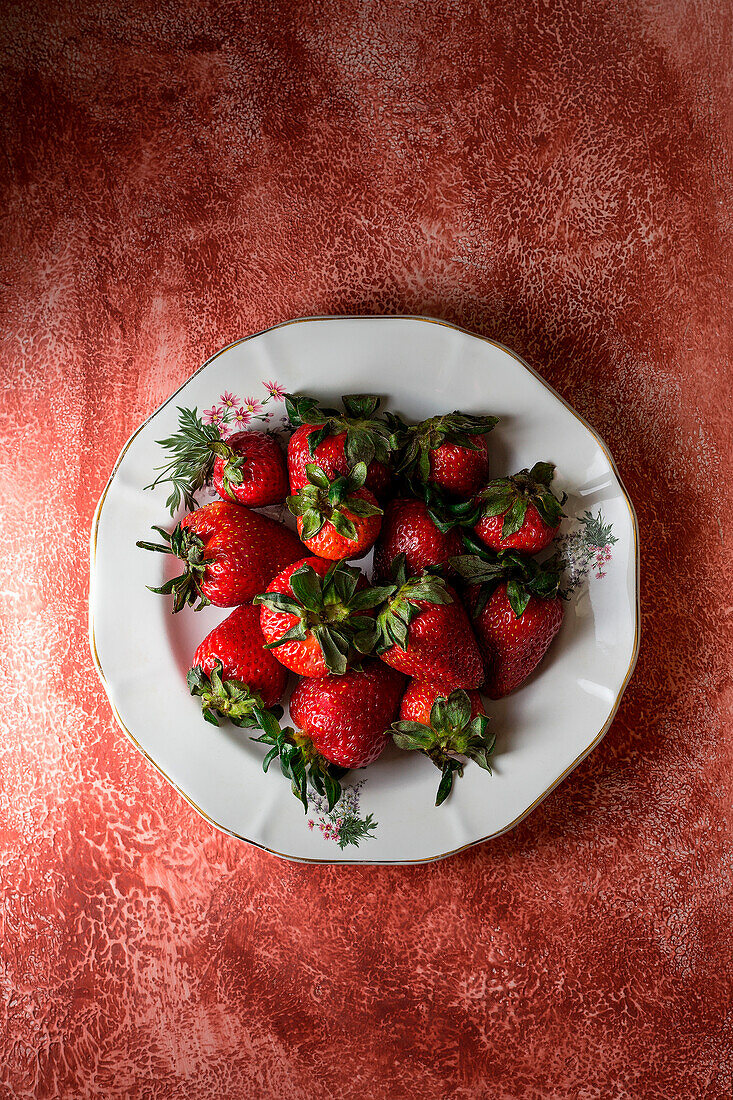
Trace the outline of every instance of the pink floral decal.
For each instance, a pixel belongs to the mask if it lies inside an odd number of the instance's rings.
[[[245,397],[241,407],[252,415],[260,415],[263,411],[263,403],[256,398],[252,397]]]
[[[318,829],[325,839],[335,842],[343,851],[349,844],[358,847],[360,840],[373,838],[373,833],[378,824],[370,813],[364,819],[360,815],[360,792],[366,780],[359,780],[353,786],[344,788],[339,800],[330,812],[325,798],[309,792],[309,806],[315,813],[315,817],[310,817],[307,823],[309,830]]]
[[[232,420],[233,420],[233,425],[240,429],[244,427],[252,420],[252,414],[245,408],[240,407],[235,409]]]
[[[572,532],[561,535],[557,541],[559,563],[567,573],[567,583],[564,590],[568,594],[575,590],[590,573],[599,580],[607,575],[607,568],[612,559],[614,545],[619,541],[612,533],[612,524],[605,523],[601,508],[595,516],[588,510],[578,518],[580,528]]]
[[[267,391],[270,397],[278,401],[283,401],[286,392],[284,387],[274,381],[264,381],[262,384]],[[265,399],[266,404],[267,399]]]
[[[286,389],[277,382],[268,381],[262,383],[269,395],[261,400],[250,396],[241,399],[234,393],[226,391],[219,396],[219,404],[203,412],[203,423],[217,426],[225,439],[231,430],[241,430],[253,420],[268,422],[274,417],[272,411],[265,411],[265,406],[271,401],[282,401]]]
[[[204,410],[202,417],[205,424],[220,426],[225,422],[225,415],[223,407],[213,405],[210,409]]]

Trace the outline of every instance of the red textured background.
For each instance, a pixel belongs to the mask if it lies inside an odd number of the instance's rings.
[[[733,1067],[730,991],[731,919],[731,494],[731,4],[702,0],[507,0],[495,3],[251,2],[20,0],[3,5],[2,306],[2,735],[0,739],[0,1097],[266,1100],[460,1098],[727,1098]],[[163,782],[119,732],[92,669],[86,638],[88,530],[96,501],[126,436],[211,353],[238,337],[299,314],[396,311],[434,314],[504,341],[526,357],[607,438],[638,509],[642,534],[644,637],[640,663],[611,731],[592,756],[513,834],[438,864],[408,869],[291,866],[216,833]]]

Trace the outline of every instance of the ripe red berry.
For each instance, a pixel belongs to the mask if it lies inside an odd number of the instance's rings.
[[[393,560],[400,554],[404,554],[407,575],[421,573],[430,566],[447,565],[449,558],[460,553],[462,547],[461,538],[456,528],[442,534],[431,518],[426,504],[422,500],[409,498],[398,498],[386,504],[380,532],[375,546],[374,561],[374,574],[381,579],[389,576]]]
[[[403,676],[376,660],[366,660],[362,671],[352,670],[341,676],[327,676],[316,680],[302,679],[291,696],[290,711],[294,723],[311,741],[316,751],[327,760],[343,768],[361,768],[374,762],[384,749],[389,739],[389,726],[397,714],[405,683]]]
[[[170,534],[158,526],[153,527],[164,540],[163,545],[140,541],[136,544],[142,548],[179,556],[185,565],[183,574],[151,591],[174,596],[173,611],[178,612],[187,604],[203,606],[209,603],[225,608],[248,602],[266,587],[272,577],[284,567],[302,556],[302,544],[293,532],[275,520],[237,504],[220,501],[202,507],[187,515]]]
[[[217,453],[213,467],[212,480],[217,493],[225,500],[233,500],[250,507],[262,507],[283,502],[288,492],[288,482],[285,458],[277,440],[272,436],[256,430],[245,430],[229,437],[222,446],[222,453]]]
[[[549,488],[554,475],[554,466],[550,463],[536,463],[531,470],[525,469],[512,477],[498,479],[490,483],[476,498],[481,515],[474,529],[479,538],[493,550],[516,549],[528,554],[536,554],[548,546],[557,532],[563,513],[561,508],[565,498],[558,500]]]
[[[297,518],[298,532],[303,542],[313,553],[330,560],[352,559],[363,556],[373,545],[381,526],[382,511],[374,495],[364,487],[367,470],[364,463],[358,463],[346,477],[329,478],[316,464],[309,463],[306,468],[308,482],[299,492],[288,497],[288,507]]]

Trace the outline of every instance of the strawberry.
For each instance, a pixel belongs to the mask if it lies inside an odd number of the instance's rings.
[[[248,602],[267,585],[273,576],[289,564],[302,556],[303,547],[296,535],[282,524],[240,505],[224,502],[214,502],[186,515],[170,534],[157,525],[153,527],[165,541],[163,545],[140,541],[136,544],[141,548],[178,556],[185,564],[184,573],[150,591],[174,595],[173,612],[178,612],[187,604],[196,605],[197,610],[209,603],[225,608]]]
[[[386,504],[380,532],[375,546],[374,561],[374,575],[380,578],[389,577],[392,563],[397,555],[403,554],[407,575],[421,573],[429,567],[446,566],[450,557],[460,553],[462,545],[460,536],[455,528],[442,534],[429,513],[428,507],[423,500],[409,498],[398,498]]]
[[[481,655],[466,612],[456,595],[442,578],[429,575],[407,578],[403,559],[398,557],[395,562],[395,582],[388,590],[388,596],[378,610],[376,625],[377,632],[376,651],[383,661],[409,676],[424,680],[435,680],[453,688],[477,688],[482,681],[484,673]]]
[[[307,782],[319,793],[326,796],[330,811],[341,796],[339,779],[347,769],[364,767],[374,762],[388,744],[390,724],[397,714],[406,681],[400,674],[376,660],[367,660],[362,670],[351,670],[340,676],[328,675],[318,679],[302,679],[290,698],[290,714],[299,731],[289,727],[274,734],[268,731],[256,740],[271,747],[263,763],[265,772],[274,757],[279,757],[282,772],[291,780],[294,792],[308,811]]]
[[[438,698],[447,698],[451,693],[450,689],[440,682],[417,680],[412,679],[409,683],[403,697],[400,709],[400,719],[429,725],[431,709]],[[479,691],[469,689],[466,693],[469,699],[471,707],[470,718],[474,719],[477,715],[486,714]]]
[[[224,716],[238,726],[262,725],[262,711],[279,703],[287,684],[287,671],[266,648],[260,625],[259,609],[245,603],[239,606],[206,636],[195,651],[192,666],[187,675],[187,682],[192,695],[200,697],[204,719],[218,726],[217,714]]]
[[[308,483],[306,465],[316,462],[329,478],[347,474],[359,461],[367,465],[366,487],[378,496],[385,490],[391,478],[388,466],[391,447],[391,430],[387,423],[376,415],[381,400],[373,395],[347,395],[342,398],[345,413],[329,408],[320,408],[313,398],[286,394],[285,399],[286,409],[291,423],[296,429],[289,442],[287,459],[291,491],[295,495]]]
[[[412,484],[432,485],[441,491],[456,497],[470,497],[485,483],[489,469],[489,460],[484,437],[498,422],[494,416],[471,416],[456,412],[432,417],[414,426],[403,426],[396,432],[401,456],[396,471],[403,473]]]
[[[527,554],[536,554],[548,546],[556,534],[563,516],[562,506],[567,498],[558,499],[549,488],[555,469],[553,463],[539,462],[530,469],[523,469],[513,476],[494,480],[488,484],[476,498],[481,517],[473,528],[480,539],[493,550],[515,549]]]
[[[352,670],[339,677],[329,676],[316,680],[301,679],[289,701],[292,720],[312,740],[315,750],[332,763],[345,768],[362,768],[374,762],[387,744],[390,723],[396,715],[405,685],[404,676],[375,660],[364,662],[363,671]]]
[[[235,434],[216,446],[212,478],[215,491],[225,500],[235,500],[239,503],[253,507],[260,507],[282,503],[288,494],[288,480],[284,455],[275,437],[259,431],[246,430]]]
[[[453,566],[469,587],[466,598],[486,666],[485,689],[490,698],[498,699],[513,691],[536,669],[559,630],[563,620],[563,600],[559,592],[559,572],[550,564],[542,566],[530,558],[523,558],[514,551],[503,551],[495,556],[486,551],[481,554],[467,555],[452,559]]]
[[[289,566],[272,580],[265,592],[255,597],[254,602],[260,605],[261,628],[268,646],[281,663],[302,676],[318,677],[329,673],[344,674],[348,666],[374,647],[375,629],[372,610],[392,589],[369,587],[366,577],[356,568],[341,562],[332,563],[322,558],[308,557]]]
[[[148,488],[153,488],[160,483],[171,483],[173,488],[166,504],[173,516],[183,501],[189,509],[196,509],[195,492],[212,480],[217,493],[224,499],[255,507],[281,503],[287,495],[287,476],[284,456],[275,438],[263,432],[248,430],[234,434],[225,441],[216,425],[205,425],[194,409],[179,408],[178,432],[166,439],[157,442],[171,454],[170,462],[158,469],[159,475]]]
[[[494,748],[495,736],[487,732],[488,720],[478,691],[455,690],[446,697],[444,689],[434,683],[412,681],[404,694],[400,710],[400,720],[392,724],[393,739],[400,749],[422,751],[442,771],[436,798],[436,806],[444,802],[450,793],[455,773],[463,775],[463,763],[454,757],[460,755],[474,761],[491,774],[492,770],[489,760]]]
[[[298,493],[288,498],[288,507],[297,518],[298,533],[306,546],[315,554],[331,560],[361,557],[371,548],[380,530],[382,509],[378,507],[376,498],[364,485],[368,468],[361,462],[356,464],[348,476],[331,479],[315,464],[309,463],[306,467],[308,482]]]

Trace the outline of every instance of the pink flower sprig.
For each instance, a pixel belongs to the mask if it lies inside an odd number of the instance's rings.
[[[268,392],[270,398],[272,398],[278,401],[283,401],[285,394],[285,388],[275,381],[263,381],[262,384]]]

